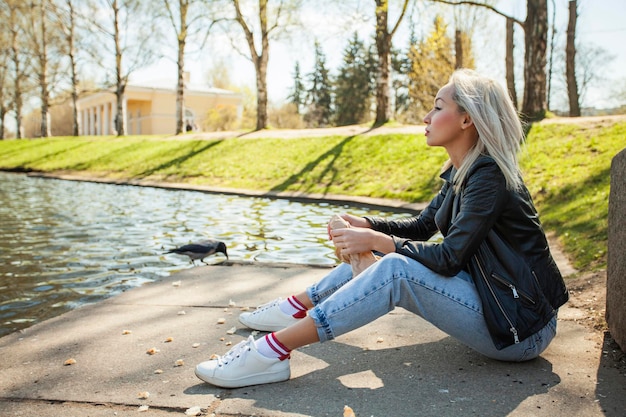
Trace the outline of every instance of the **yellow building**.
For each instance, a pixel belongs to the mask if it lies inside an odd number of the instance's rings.
[[[169,80],[144,82],[133,82],[128,84],[125,91],[125,97],[123,105],[126,124],[126,134],[130,135],[145,134],[176,134],[176,81]],[[232,91],[186,82],[184,100],[185,130],[200,130],[209,112],[218,108],[231,108],[239,120],[243,110],[242,95]],[[116,97],[112,91],[103,91],[86,96],[78,100],[77,105],[81,135],[115,135]],[[185,80],[189,80],[188,73]]]

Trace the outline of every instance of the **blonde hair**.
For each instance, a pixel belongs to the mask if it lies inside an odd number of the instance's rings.
[[[488,155],[494,159],[504,175],[508,189],[517,190],[522,186],[523,182],[518,163],[517,155],[524,140],[524,132],[516,110],[507,92],[499,83],[494,80],[480,75],[476,72],[468,69],[458,69],[451,75],[449,82],[454,88],[453,99],[462,112],[466,112],[471,118],[479,136],[475,146],[469,151],[455,175],[454,182],[454,189],[458,192],[466,177],[470,168],[479,156]]]

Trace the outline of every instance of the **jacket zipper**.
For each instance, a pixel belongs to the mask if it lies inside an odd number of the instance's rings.
[[[503,278],[496,274],[492,274],[492,277],[503,284],[504,285],[510,288],[513,294],[514,298],[520,298],[520,295],[527,300],[533,304],[536,304],[536,302],[522,290],[518,290],[515,286],[515,285]],[[533,274],[534,276],[534,271]]]
[[[481,263],[477,256],[475,258],[478,266],[480,270],[482,276],[497,304],[502,314],[510,325],[510,330],[513,335],[514,339],[515,344],[521,343],[520,342],[517,330],[514,326],[512,322],[506,312],[502,306],[500,301],[496,295],[485,273]]]
[[[532,276],[533,276],[535,281],[538,288],[542,288],[540,284],[537,276],[534,270],[531,270]]]

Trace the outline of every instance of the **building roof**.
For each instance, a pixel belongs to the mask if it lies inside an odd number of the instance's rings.
[[[128,81],[127,88],[145,89],[149,89],[167,91],[175,91],[177,81],[170,78],[163,78],[161,79],[132,81]],[[186,87],[185,91],[188,93],[206,93],[214,95],[238,95],[240,94],[229,90],[212,87],[206,84],[194,83],[186,83]]]
[[[176,90],[176,80],[164,78],[163,79],[132,81],[128,82],[126,88],[126,94],[142,92],[156,91],[175,94]],[[210,85],[195,83],[186,83],[185,94],[199,96],[216,96],[240,98],[242,97],[241,93],[209,86]],[[114,88],[107,90],[103,90],[79,98],[78,103],[86,103],[98,98],[105,94],[107,95],[114,94]]]

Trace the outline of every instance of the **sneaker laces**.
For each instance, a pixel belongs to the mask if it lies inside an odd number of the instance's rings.
[[[254,312],[252,312],[252,314],[256,314],[262,312],[279,304],[282,300],[283,299],[279,298],[276,299],[269,302],[258,306]]]
[[[246,340],[242,341],[236,345],[232,348],[225,354],[216,358],[219,367],[227,365],[231,362],[240,357],[245,358],[246,354],[251,350],[251,346],[254,342],[254,338],[250,337]]]

